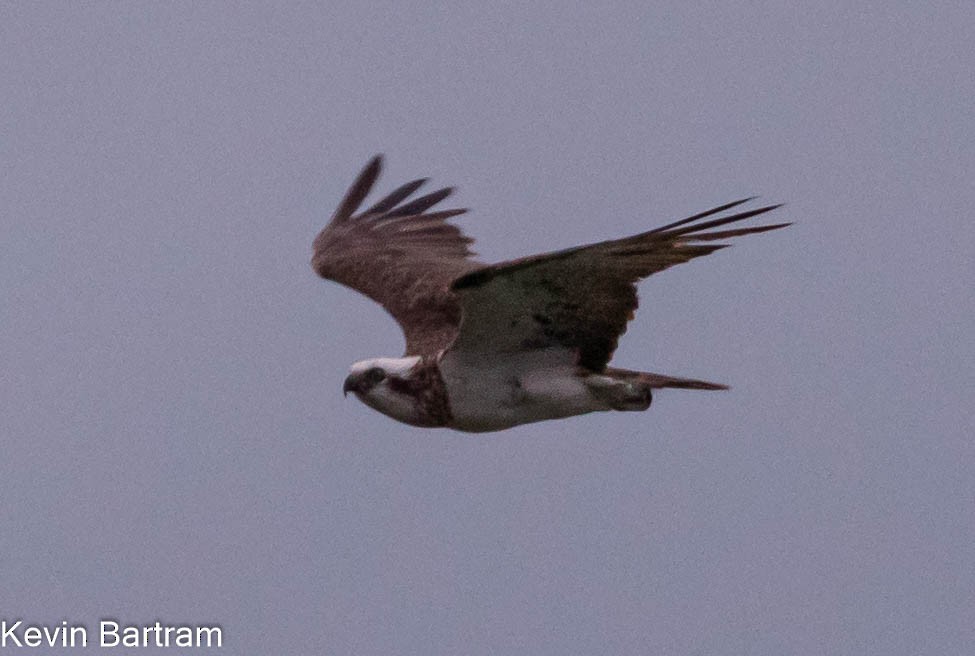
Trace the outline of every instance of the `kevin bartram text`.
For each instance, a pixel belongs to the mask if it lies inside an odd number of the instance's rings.
[[[21,619],[13,620],[1,619],[0,624],[0,648],[59,647],[133,647],[220,648],[223,641],[222,628],[218,625],[172,625],[157,621],[148,625],[127,624],[115,619],[100,619],[97,624],[97,630],[91,632],[85,623],[71,623],[65,620],[53,625],[28,623]]]

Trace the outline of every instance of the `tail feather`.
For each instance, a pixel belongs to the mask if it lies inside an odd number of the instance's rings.
[[[725,385],[697,379],[675,377],[656,373],[635,371],[611,368],[607,368],[603,373],[604,375],[621,380],[637,380],[653,389],[668,388],[703,390],[726,390],[730,388]]]

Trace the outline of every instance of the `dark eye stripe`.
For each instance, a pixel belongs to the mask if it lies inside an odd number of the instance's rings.
[[[414,386],[408,381],[392,376],[387,384],[390,390],[397,393],[402,394],[415,395]]]
[[[366,379],[374,383],[377,383],[385,379],[386,375],[384,371],[379,368],[372,368],[366,372]]]

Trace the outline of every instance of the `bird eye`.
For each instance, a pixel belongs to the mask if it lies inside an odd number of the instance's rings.
[[[382,368],[375,367],[368,370],[365,375],[366,380],[371,384],[377,384],[386,378],[386,373]]]

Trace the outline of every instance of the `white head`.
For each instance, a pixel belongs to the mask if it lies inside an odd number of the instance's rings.
[[[376,358],[360,361],[353,364],[343,386],[343,394],[353,391],[360,400],[374,409],[398,420],[408,423],[417,423],[419,416],[416,396],[412,393],[409,383],[412,371],[421,360],[419,356],[398,358]]]

